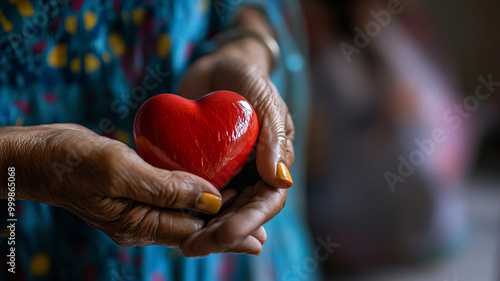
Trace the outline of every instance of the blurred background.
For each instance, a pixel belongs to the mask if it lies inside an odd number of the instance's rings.
[[[322,264],[327,280],[405,280],[500,281],[500,117],[500,33],[496,30],[500,24],[500,2],[496,0],[462,1],[402,0],[302,0],[309,35],[313,107],[311,121],[308,182],[309,218],[314,237],[340,244]]]

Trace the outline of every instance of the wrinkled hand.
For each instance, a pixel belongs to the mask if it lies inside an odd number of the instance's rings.
[[[262,251],[262,246],[267,238],[266,231],[262,225],[279,213],[285,205],[287,189],[278,189],[267,185],[264,181],[260,180],[254,185],[244,188],[241,193],[236,196],[236,191],[232,189],[223,190],[223,195],[224,201],[228,201],[229,207],[219,214],[207,224],[208,225],[192,235],[181,244],[181,249],[186,256],[201,256],[213,253],[226,252],[243,253],[257,255]]]
[[[89,225],[104,232],[121,246],[160,245],[177,248],[185,240],[203,227],[205,223],[202,219],[181,213],[177,209],[187,209],[199,211],[199,195],[206,193],[217,196],[220,204],[220,192],[204,179],[185,172],[164,170],[153,167],[140,158],[134,151],[121,142],[100,136],[82,126],[66,124],[29,127],[17,129],[17,135],[28,143],[44,143],[37,147],[28,147],[31,163],[17,164],[20,171],[26,172],[25,176],[40,182],[22,183],[20,198],[41,202],[67,209],[84,220]]]
[[[235,252],[243,252],[251,254],[259,254],[266,239],[266,233],[262,225],[279,213],[285,205],[287,188],[291,186],[292,182],[278,178],[277,173],[279,168],[278,164],[282,163],[290,168],[294,161],[294,151],[293,147],[294,133],[294,126],[286,104],[269,78],[265,58],[267,54],[260,42],[246,38],[236,40],[223,46],[216,51],[197,60],[188,71],[181,82],[179,89],[179,95],[192,99],[196,99],[216,90],[230,90],[238,93],[245,97],[253,106],[258,116],[260,131],[257,147],[255,160],[258,172],[262,179],[257,182],[248,182],[245,187],[227,209],[210,221],[207,226],[194,234],[181,244],[185,256],[197,256],[211,253],[224,252],[231,249]],[[230,189],[223,191],[223,200],[228,201],[237,194],[235,190]],[[262,57],[257,50],[263,51]]]
[[[279,188],[289,188],[290,184],[277,178],[277,164],[281,162],[290,168],[294,161],[293,141],[295,132],[293,123],[287,107],[276,88],[270,80],[264,63],[259,61],[268,54],[264,48],[263,56],[255,57],[259,52],[251,51],[246,52],[246,49],[254,50],[258,48],[262,48],[261,43],[252,38],[248,39],[244,38],[223,46],[215,52],[205,56],[196,61],[183,78],[179,87],[179,95],[191,99],[197,99],[211,92],[219,90],[229,90],[238,93],[246,98],[252,105],[256,111],[259,122],[260,134],[257,146],[256,157],[257,168],[262,179],[270,185]]]

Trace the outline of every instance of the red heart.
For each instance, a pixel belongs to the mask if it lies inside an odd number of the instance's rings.
[[[236,93],[228,91],[216,91],[197,100],[193,101],[171,94],[162,94],[152,97],[143,104],[135,117],[134,124],[134,138],[138,154],[146,161],[156,167],[171,170],[180,170],[192,173],[207,180],[220,190],[241,170],[248,160],[257,139],[259,128],[256,113],[248,101]]]

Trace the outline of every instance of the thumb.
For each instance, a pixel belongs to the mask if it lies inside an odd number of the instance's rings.
[[[273,187],[282,188],[288,188],[292,186],[293,182],[290,174],[288,168],[292,165],[294,156],[293,147],[294,128],[288,113],[288,109],[275,86],[270,80],[267,74],[262,72],[258,67],[250,67],[244,63],[233,61],[225,61],[218,64],[213,73],[212,85],[215,90],[222,89],[234,91],[245,97],[252,105],[256,111],[259,122],[260,134],[259,139],[257,144],[256,161],[258,171],[263,180]]]
[[[256,162],[259,173],[264,180],[270,185],[279,188],[289,188],[294,184],[288,169],[293,162],[293,124],[288,116],[288,110],[286,105],[279,95],[274,85],[268,83],[265,96],[266,98],[257,102],[256,110],[261,129],[256,152]]]
[[[135,167],[134,172],[130,174],[131,178],[120,192],[119,196],[163,208],[178,209],[188,209],[210,214],[215,214],[220,210],[222,202],[220,192],[210,183],[204,179],[188,172],[178,171],[169,171],[153,167],[141,159],[142,163]],[[136,166],[139,163],[135,162]]]

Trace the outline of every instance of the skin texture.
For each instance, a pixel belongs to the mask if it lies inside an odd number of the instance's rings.
[[[0,171],[6,171],[9,166],[16,166],[16,199],[32,200],[64,208],[80,217],[89,225],[104,232],[121,246],[158,245],[180,248],[186,256],[201,256],[213,253],[225,252],[259,254],[267,235],[262,225],[281,211],[285,204],[287,191],[284,184],[275,178],[277,163],[282,162],[291,168],[294,158],[293,146],[294,128],[287,107],[269,78],[270,55],[261,43],[251,38],[242,38],[225,44],[215,52],[200,59],[191,67],[180,86],[179,95],[194,99],[213,91],[223,89],[238,92],[251,103],[257,114],[260,130],[256,154],[256,164],[261,179],[255,184],[251,182],[238,192],[230,188],[222,192],[223,211],[209,220],[203,220],[178,209],[194,209],[196,198],[203,192],[220,195],[219,191],[206,180],[188,173],[158,169],[143,161],[136,153],[121,142],[102,137],[83,127],[73,124],[57,124],[28,127],[0,127]],[[242,10],[236,24],[261,32],[271,34],[259,10],[249,8]],[[62,163],[65,172],[59,178],[54,171],[53,163]],[[1,188],[0,198],[7,198],[7,188]],[[0,176],[0,182],[7,182],[7,174],[2,172]]]
[[[256,244],[257,240],[264,243],[266,235],[262,225],[276,215],[285,205],[287,191],[284,184],[275,178],[277,162],[284,162],[290,169],[294,160],[293,140],[294,136],[294,126],[286,105],[280,96],[276,88],[270,80],[266,63],[259,64],[259,59],[252,60],[253,57],[265,57],[267,52],[258,41],[251,38],[243,38],[222,46],[219,50],[196,61],[184,77],[180,85],[179,94],[190,99],[196,99],[208,92],[224,89],[237,92],[246,98],[253,106],[259,120],[260,134],[257,145],[256,158],[256,164],[261,179],[254,185],[250,185],[244,188],[230,208],[221,213],[204,228],[186,240],[181,246],[186,256],[204,255],[210,252],[216,252],[220,244],[233,246],[239,242],[241,247],[250,248],[257,252],[261,252],[261,245]],[[198,81],[190,84],[189,81]]]
[[[144,161],[131,149],[122,143],[100,136],[81,126],[69,124],[44,125],[43,126],[2,128],[2,152],[2,169],[7,167],[4,163],[17,168],[17,180],[16,198],[36,201],[67,209],[81,218],[89,225],[103,231],[118,244],[124,246],[160,244],[175,247],[187,236],[203,227],[203,220],[167,209],[194,209],[194,203],[198,194],[204,192],[220,195],[214,187],[203,179],[184,172],[172,172],[155,168]],[[71,170],[64,173],[60,182],[53,167],[54,162],[61,163]],[[21,142],[27,143],[20,152],[15,147]],[[2,190],[2,198],[6,197],[5,190]]]
[[[194,63],[181,82],[179,90],[180,95],[190,99],[197,99],[209,92],[220,90],[230,90],[238,93],[247,99],[255,109],[259,122],[260,134],[257,146],[256,159],[258,171],[263,180],[270,185],[279,188],[287,188],[284,184],[276,179],[277,162],[283,162],[290,169],[294,160],[293,142],[295,133],[293,123],[287,107],[273,83],[269,80],[268,68],[266,64],[259,64],[258,60],[253,61],[251,57],[265,57],[267,52],[258,41],[252,38],[242,38],[225,45],[215,52],[205,56]],[[198,81],[192,84],[188,81]]]

